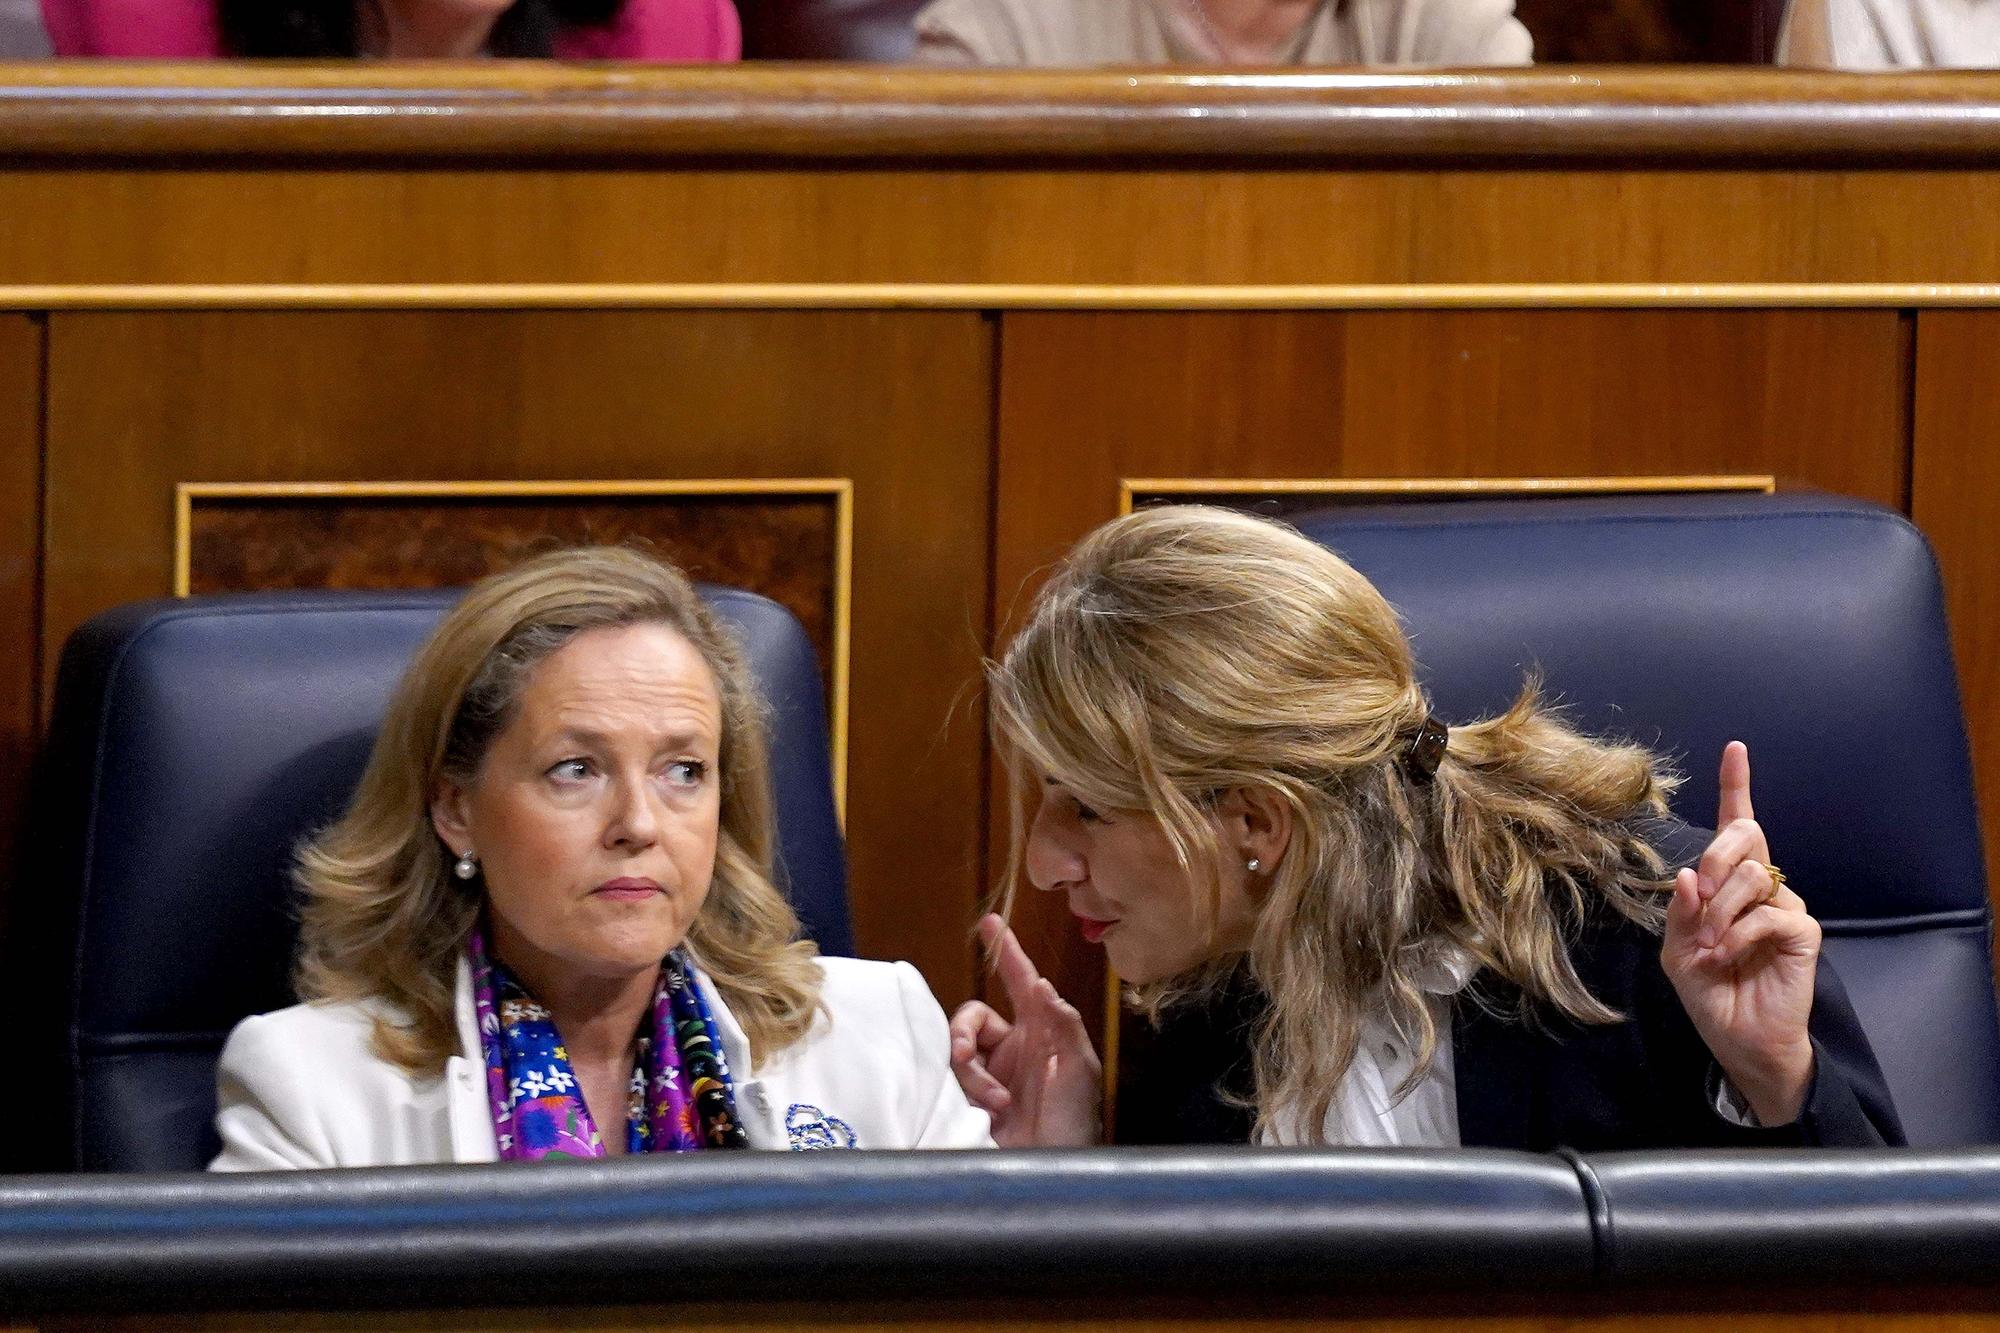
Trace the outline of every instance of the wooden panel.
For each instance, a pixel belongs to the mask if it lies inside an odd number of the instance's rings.
[[[1906,351],[1900,318],[1892,312],[1388,312],[1348,317],[1347,383],[1340,437],[1344,468],[1359,475],[1554,475],[1675,474],[1762,471],[1902,508],[1905,494]]]
[[[40,420],[43,332],[41,323],[22,316],[0,316],[0,639],[9,649],[0,658],[0,885],[12,882],[17,840],[29,788],[28,773],[37,727],[39,581],[40,577],[41,461]],[[0,931],[5,929],[5,901],[0,901]]]
[[[1989,880],[2000,863],[2000,547],[1994,540],[2000,529],[2000,373],[2000,312],[1926,312],[1918,318],[1915,428],[1911,514],[1935,547],[1943,579],[1981,803]]]
[[[976,315],[912,313],[575,313],[549,314],[348,314],[64,315],[51,320],[48,559],[44,627],[51,643],[96,609],[170,587],[174,485],[178,482],[848,476],[854,483],[854,588],[849,820],[857,938],[864,953],[916,961],[947,1004],[972,990],[966,927],[979,889],[981,718],[963,707],[985,639],[990,331]]]
[[[480,495],[476,484],[459,496],[194,497],[190,508],[189,593],[310,588],[368,589],[463,586],[553,545],[634,544],[673,561],[693,578],[732,584],[773,598],[798,617],[814,647],[833,717],[832,673],[835,662],[840,566],[839,496],[831,495],[645,494],[506,498]]]
[[[1003,320],[995,570],[998,623],[1012,624],[1040,572],[1083,532],[1117,513],[1121,477],[1596,476],[1764,472],[1901,507],[1905,492],[1905,336],[1896,312],[1408,312],[1319,314],[1017,314]],[[1024,899],[1025,939],[1065,993],[1094,1021],[1101,1010],[1101,955],[1077,939],[1061,904]]]
[[[0,170],[0,272],[9,284],[921,283],[1206,284],[2000,282],[2000,228],[1965,228],[1952,220],[2000,214],[2000,171],[1681,171],[1181,169],[935,169],[584,171],[201,170]]]

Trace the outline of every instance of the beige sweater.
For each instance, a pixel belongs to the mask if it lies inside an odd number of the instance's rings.
[[[2000,67],[2000,0],[1792,0],[1776,54],[1779,64],[1868,70],[1931,67]]]
[[[1216,63],[1216,45],[1192,0],[934,0],[917,18],[918,60],[942,64],[1013,65],[1171,65]],[[1513,14],[1513,0],[1322,0],[1288,49],[1277,54],[1282,63],[1305,65],[1523,65],[1531,62],[1532,39]]]

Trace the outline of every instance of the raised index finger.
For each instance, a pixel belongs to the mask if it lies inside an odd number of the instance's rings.
[[[1035,985],[1040,982],[1041,976],[1008,924],[997,915],[989,914],[979,923],[979,934],[990,955],[1017,1018],[1025,1012],[1033,1002]]]
[[[1754,819],[1750,790],[1750,767],[1747,746],[1738,740],[1726,744],[1722,757],[1719,778],[1719,800],[1716,828],[1719,832],[1737,819]]]

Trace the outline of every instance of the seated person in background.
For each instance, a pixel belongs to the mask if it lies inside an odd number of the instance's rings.
[[[1532,40],[1513,13],[1513,0],[934,0],[917,17],[917,60],[943,64],[1064,66],[1093,65],[1405,65],[1517,66],[1531,63]]]
[[[299,990],[309,1003],[242,1022],[229,1037],[218,1069],[221,1152],[211,1167],[235,1170],[465,1162],[721,1148],[989,1146],[987,1116],[968,1105],[950,1073],[945,1015],[910,965],[817,958],[771,878],[773,805],[758,700],[731,637],[680,573],[629,550],[594,548],[553,553],[481,582],[444,618],[397,688],[357,792],[343,817],[301,851],[297,875],[304,894]]]
[[[1791,0],[1777,46],[1777,64],[1869,70],[1936,67],[2000,67],[2000,0]]]
[[[46,57],[51,51],[38,3],[34,0],[0,0],[0,60]]]
[[[990,678],[996,735],[1016,780],[1013,865],[1042,890],[1059,893],[1143,1009],[1168,1020],[1152,1049],[1139,1052],[1118,1108],[1120,1140],[1600,1149],[1690,1145],[1877,1145],[1902,1141],[1886,1086],[1843,988],[1819,955],[1820,928],[1774,870],[1750,805],[1747,751],[1725,750],[1719,830],[1711,841],[1663,816],[1672,782],[1647,750],[1578,735],[1541,706],[1531,686],[1504,716],[1449,730],[1432,718],[1396,614],[1369,582],[1329,551],[1279,524],[1220,509],[1146,509],[1097,530],[1066,559]],[[1002,1144],[1095,1142],[1098,1065],[1079,1017],[1035,970],[999,917],[981,923],[1016,1012],[1011,1024],[975,1001],[953,1017],[953,1063]]]
[[[201,59],[223,57],[343,58],[360,56],[398,58],[540,57],[669,61],[732,61],[740,58],[740,28],[731,0],[41,0],[56,55]]]

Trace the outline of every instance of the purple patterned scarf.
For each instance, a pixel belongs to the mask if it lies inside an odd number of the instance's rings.
[[[565,1048],[547,1009],[532,998],[505,966],[491,956],[482,923],[467,940],[475,1009],[488,1083],[493,1122],[501,1160],[535,1160],[547,1157],[590,1158],[606,1155],[600,1131],[584,1101]],[[749,1145],[736,1114],[727,1062],[712,1017],[698,987],[693,963],[678,949],[663,960],[626,1107],[627,1152],[690,1152],[706,1147],[745,1148]]]

